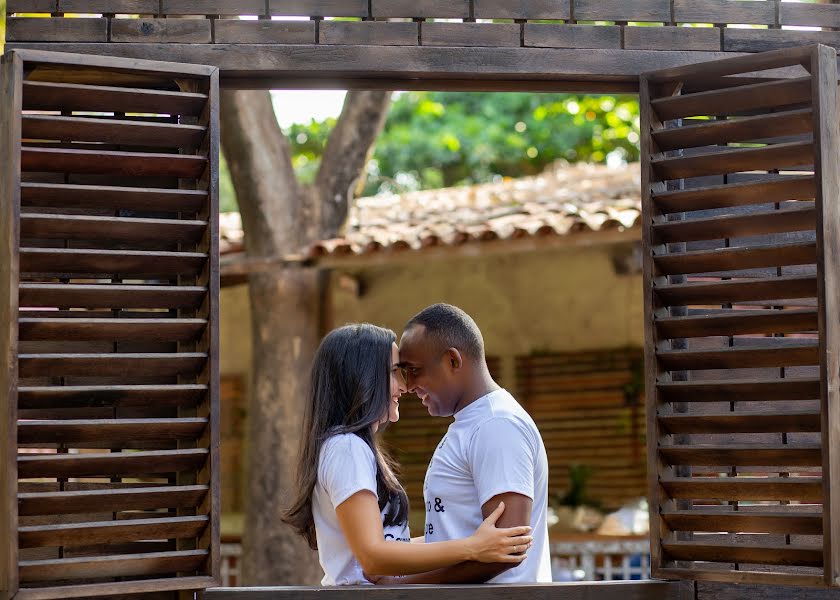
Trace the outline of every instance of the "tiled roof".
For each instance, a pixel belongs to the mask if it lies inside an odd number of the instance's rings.
[[[503,180],[495,183],[415,192],[398,195],[359,198],[351,209],[344,236],[319,242],[303,252],[310,258],[332,255],[363,254],[382,251],[457,245],[480,241],[519,239],[527,237],[564,236],[583,231],[623,230],[637,225],[641,214],[639,164],[635,163],[615,168],[590,164],[560,165],[537,176]],[[222,214],[221,231],[221,249],[223,254],[241,250],[243,236],[238,213]]]

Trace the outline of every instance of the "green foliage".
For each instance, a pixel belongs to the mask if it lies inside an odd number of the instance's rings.
[[[549,163],[559,160],[604,163],[610,155],[625,161],[638,160],[638,139],[639,113],[637,100],[631,97],[579,96],[565,94],[412,92],[402,94],[394,100],[384,129],[377,141],[373,158],[369,164],[364,195],[371,195],[382,191],[399,192],[490,181],[499,176],[516,177],[540,173]],[[311,181],[317,170],[320,154],[336,120],[291,126],[287,132],[292,145],[295,169],[303,181]]]
[[[583,464],[572,464],[569,469],[569,486],[564,495],[557,495],[554,499],[557,506],[577,507],[587,505],[594,506],[598,504],[587,497],[586,490],[589,480],[593,474],[593,470],[590,466]]]

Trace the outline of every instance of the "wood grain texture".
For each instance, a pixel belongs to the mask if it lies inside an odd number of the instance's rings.
[[[10,42],[15,41],[46,41],[51,40],[55,42],[63,41],[68,42],[107,42],[107,20],[100,18],[80,18],[76,19],[50,18],[8,17],[6,21],[6,40]]]
[[[315,42],[315,21],[283,21],[259,20],[217,19],[214,24],[215,30],[215,42],[222,44],[232,43],[245,44],[310,44]],[[322,23],[321,28],[333,21]]]
[[[364,45],[396,45],[413,46],[418,44],[419,27],[418,23],[400,22],[388,22],[366,21],[355,22],[325,21],[319,25],[320,44],[349,45],[359,44]]]
[[[474,17],[482,19],[544,19],[549,20],[568,19],[570,15],[570,0],[474,0]]]
[[[203,19],[114,19],[111,25],[111,42],[146,42],[209,43],[211,39],[211,24],[209,20]]]
[[[516,47],[520,45],[520,26],[516,24],[462,23],[452,23],[433,22],[420,24],[420,35],[421,43],[426,46],[471,46],[486,47],[490,46],[511,47]]]
[[[605,26],[526,23],[524,31],[524,44],[528,47],[559,48],[582,48],[621,49],[621,29],[616,26]]]
[[[657,27],[635,27],[629,26],[624,29],[624,50],[672,50],[695,51],[721,51],[721,40],[718,28],[690,28],[669,26]]]

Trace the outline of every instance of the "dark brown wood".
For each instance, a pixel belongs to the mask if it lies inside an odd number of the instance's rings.
[[[813,231],[816,223],[816,212],[813,204],[803,204],[781,210],[771,210],[756,212],[749,214],[731,214],[705,218],[658,222],[652,225],[655,237],[664,243],[669,243],[744,237],[765,234],[799,231]]]
[[[729,380],[662,382],[657,385],[666,400],[674,402],[733,402],[818,399],[820,394],[819,378],[786,378],[774,380]]]
[[[600,26],[596,27],[587,25],[526,23],[524,27],[524,46],[529,47],[562,48],[621,49],[621,28],[616,26]]]
[[[779,333],[809,332],[818,330],[817,311],[813,309],[795,309],[782,311],[733,311],[729,310],[707,315],[680,317],[664,317],[657,320],[656,325],[659,334],[664,338],[684,338],[714,336],[725,336],[764,333],[768,334]]]
[[[168,15],[266,15],[266,6],[264,0],[239,0],[233,3],[222,0],[162,0],[161,13]]]
[[[652,132],[659,148],[663,151],[737,142],[746,142],[766,139],[769,134],[775,137],[805,134],[812,132],[812,116],[810,108],[802,109],[734,119],[705,121],[695,125],[690,124],[679,128],[663,129]]]
[[[90,117],[72,117],[45,115],[23,115],[22,120],[22,137],[39,140],[68,140],[110,143],[124,145],[158,146],[173,148],[195,148],[200,144],[206,132],[202,126],[162,123],[134,120],[102,119]]]
[[[741,2],[733,2],[726,0],[704,0],[700,2],[689,0],[674,0],[674,17],[676,22],[683,23],[721,23],[744,24],[773,25],[775,21],[774,2],[765,0],[756,2],[750,5],[745,5]]]
[[[379,600],[424,600],[431,591],[442,599],[478,600],[491,597],[497,594],[508,600],[549,600],[561,596],[567,600],[588,600],[595,597],[601,600],[690,600],[692,594],[683,584],[663,581],[614,581],[610,582],[578,582],[573,584],[553,583],[521,584],[499,584],[490,589],[485,585],[459,585],[413,586],[370,587],[350,586],[324,587],[308,586],[290,587],[262,587],[258,588],[236,587],[210,589],[205,592],[206,600],[295,600],[313,598],[328,600],[346,600],[365,593]]]
[[[816,260],[816,242],[792,242],[774,245],[737,247],[683,252],[654,257],[657,267],[667,274],[687,274],[735,270],[794,265],[813,264]]]
[[[88,375],[89,376],[118,376],[122,377],[146,375],[164,377],[195,373],[203,367],[207,358],[206,353],[191,352],[178,353],[144,353],[78,354],[19,354],[19,371],[21,377]]]
[[[117,13],[140,14],[153,14],[158,12],[160,6],[158,0],[58,0],[58,11],[64,13]],[[53,6],[52,9],[43,12],[51,12],[56,9]]]
[[[372,0],[370,4],[372,16],[376,18],[470,18],[469,0],[425,0],[421,2],[410,0]]]
[[[756,563],[771,565],[823,566],[822,547],[787,545],[776,546],[772,545],[758,545],[752,544],[745,546],[706,543],[699,541],[675,541],[662,543],[663,549],[673,560],[697,560],[729,563],[733,562]]]
[[[840,267],[840,215],[838,201],[840,194],[840,177],[835,169],[840,157],[840,134],[837,121],[837,75],[836,52],[832,49],[820,46],[813,54],[811,66],[813,77],[815,147],[816,151],[815,178],[817,190],[817,256],[821,392],[824,498],[824,525],[825,583],[833,586],[840,585],[840,477],[840,380],[840,359],[836,350],[840,344],[840,301],[837,297],[840,287],[837,271]]]
[[[708,581],[723,582],[714,584],[724,588],[735,589],[737,596],[725,596],[726,600],[743,598],[743,594],[764,593],[768,600],[777,597],[781,600],[789,597],[792,592],[803,600],[831,600],[832,590],[824,590],[814,589],[815,586],[821,586],[824,582],[822,576],[805,573],[788,572],[778,573],[774,572],[741,570],[735,571],[712,571],[686,568],[666,568],[661,571],[662,577],[693,579],[697,581],[698,599],[709,600],[705,587],[713,584],[699,583]],[[718,588],[713,598],[723,600]],[[808,586],[807,592],[802,588],[797,589],[790,586]],[[759,586],[749,585],[761,582]],[[699,590],[704,587],[702,595]]]
[[[193,242],[202,236],[207,226],[207,222],[197,220],[157,219],[46,214],[21,213],[21,237],[45,239],[53,238],[60,239],[126,241],[137,242],[145,241],[152,242],[167,242],[172,244]]]
[[[809,535],[822,535],[822,514],[818,512],[798,512],[775,510],[764,510],[757,512],[691,509],[682,511],[663,511],[663,518],[673,530],[680,531],[751,533],[779,533]]]
[[[352,22],[344,21],[325,21],[319,25],[319,43],[324,44],[334,44],[343,45],[354,44],[377,45],[418,45],[419,36],[419,24],[411,22],[389,22],[367,21]]]
[[[89,208],[103,208],[143,210],[194,213],[206,202],[206,192],[198,190],[163,189],[69,184],[35,183],[21,183],[21,206]]]
[[[165,486],[157,487],[70,491],[54,492],[29,492],[18,494],[19,513],[21,516],[89,513],[92,506],[104,511],[143,510],[165,508],[197,507],[208,491],[207,486],[199,485],[189,486]]]
[[[200,175],[206,164],[206,158],[200,156],[112,151],[98,151],[26,147],[21,150],[21,168],[25,171],[81,173],[95,173],[132,176],[169,176],[185,178],[194,178]]]
[[[19,42],[30,41],[103,42],[107,42],[107,20],[100,18],[82,18],[74,19],[52,18],[8,17],[6,21],[6,40]]]
[[[816,411],[782,411],[772,414],[757,412],[711,414],[698,414],[676,413],[658,416],[659,422],[663,429],[673,434],[708,433],[756,433],[779,432],[820,432],[820,413]]]
[[[143,319],[121,318],[110,319],[40,318],[21,318],[19,322],[20,340],[59,340],[63,339],[84,340],[137,341],[192,341],[202,334],[207,324],[206,319]]]
[[[658,27],[635,27],[629,26],[624,28],[624,50],[653,50],[716,51],[721,50],[721,40],[719,30],[715,28],[691,28],[670,26]]]
[[[570,0],[474,0],[474,17],[484,19],[529,19],[533,20],[542,19],[550,20],[565,19],[570,18]]]
[[[209,20],[201,19],[154,19],[113,19],[111,23],[110,41],[115,42],[141,42],[196,43],[211,43],[211,24]]]
[[[671,497],[681,499],[730,501],[735,500],[797,501],[811,503],[822,501],[822,485],[820,477],[790,477],[786,478],[772,477],[765,478],[719,477],[666,477],[661,479],[661,484]]]
[[[768,344],[764,347],[729,348],[717,350],[671,350],[658,352],[657,357],[664,367],[671,370],[714,369],[748,368],[814,365],[819,363],[819,347],[815,344],[807,341],[788,346]]]
[[[812,176],[780,176],[767,180],[701,187],[694,189],[666,192],[655,195],[656,205],[665,213],[729,207],[792,200],[812,200],[815,196],[815,184]]]
[[[22,386],[18,388],[18,406],[22,409],[90,407],[100,406],[115,407],[121,406],[130,407],[159,406],[194,406],[207,394],[208,386],[200,384],[175,384],[167,385],[82,386]]]
[[[840,28],[840,6],[836,5],[826,4],[791,3],[782,3],[780,6],[780,24],[784,25],[825,27]]]
[[[793,167],[813,165],[814,153],[813,143],[809,141],[774,144],[763,147],[737,149],[699,154],[691,156],[658,159],[652,160],[652,167],[665,179],[676,179],[732,173],[743,171],[782,169]]]
[[[238,43],[263,44],[267,43],[280,44],[311,44],[316,42],[315,35],[315,21],[283,21],[261,20],[217,19],[214,23],[214,35],[215,43],[225,44],[230,43]],[[324,25],[338,22],[325,21],[320,25],[322,32]]]
[[[289,16],[336,17],[370,17],[368,8],[369,4],[366,0],[309,0],[304,3],[297,0],[269,0],[269,10],[272,15]]]
[[[208,256],[202,253],[186,252],[115,250],[89,250],[32,248],[20,248],[20,272],[39,273],[116,273],[146,275],[171,275],[179,273],[196,273],[203,268]]]
[[[441,46],[516,47],[520,46],[520,28],[519,24],[467,23],[454,23],[432,22],[420,24],[420,34],[423,46]]]
[[[196,516],[157,518],[146,518],[135,520],[94,522],[20,527],[19,533],[19,547],[24,548],[52,546],[68,546],[95,544],[106,544],[153,539],[172,539],[197,537],[208,523],[208,517],[204,515]]]
[[[203,418],[180,418],[176,419],[118,419],[98,420],[22,421],[18,423],[18,435],[19,443],[33,444],[54,442],[72,444],[102,440],[107,440],[116,446],[133,441],[149,441],[194,439],[200,436],[208,424],[208,420]]]
[[[694,116],[712,116],[735,115],[746,111],[767,110],[801,104],[809,101],[811,92],[810,87],[811,77],[801,77],[792,80],[772,81],[700,92],[653,100],[653,108],[662,120],[669,120]]]
[[[752,446],[737,447],[733,446],[660,446],[659,451],[670,465],[714,466],[768,466],[779,465],[808,467],[813,466],[822,466],[821,447],[796,447],[779,445],[770,447]]]
[[[802,47],[807,44],[823,44],[835,47],[840,46],[840,33],[832,31],[796,31],[776,29],[769,29],[765,35],[755,35],[752,30],[727,28],[723,32],[723,50],[733,52],[752,52],[763,53],[769,51],[777,51],[781,49],[793,49]]]
[[[780,300],[784,298],[806,298],[815,297],[817,293],[817,282],[814,276],[782,276],[763,279],[750,279],[713,282],[696,282],[658,286],[656,292],[663,302],[668,305],[707,304],[721,304],[729,302],[740,302],[764,300]]]
[[[636,0],[629,4],[620,0],[575,0],[574,9],[575,18],[579,21],[653,21],[670,22],[670,8],[668,0]]]
[[[174,590],[200,590],[217,585],[218,581],[210,577],[195,576],[195,577],[180,576],[176,578],[149,579],[87,584],[78,584],[70,586],[29,588],[21,590],[15,600],[53,600],[57,598],[86,598],[102,596],[128,597],[132,595],[162,593]]]
[[[23,106],[30,110],[130,112],[142,112],[193,115],[199,113],[207,100],[206,94],[156,90],[35,81],[23,82]]]
[[[18,265],[19,232],[18,228],[20,193],[19,189],[20,143],[20,115],[22,104],[20,83],[23,79],[23,64],[16,53],[6,53],[0,63],[0,152],[0,360],[5,365],[0,371],[0,516],[0,539],[8,540],[0,548],[0,597],[9,598],[18,590],[18,552],[16,546],[7,542],[14,538],[18,523],[14,500],[17,488],[17,479],[15,459],[16,449],[18,332],[17,326],[19,270]]]
[[[54,477],[119,476],[135,476],[159,473],[168,473],[199,468],[208,457],[208,450],[204,448],[101,454],[88,454],[18,455],[19,478]]]
[[[208,557],[208,552],[204,550],[194,550],[125,555],[118,555],[99,557],[86,557],[46,560],[20,561],[20,577],[22,582],[30,582],[92,578],[136,576],[195,571],[201,569]]]
[[[198,306],[205,297],[206,289],[199,286],[126,285],[90,284],[51,284],[25,283],[20,285],[20,305],[41,307],[55,305],[66,307],[85,308],[181,308]]]

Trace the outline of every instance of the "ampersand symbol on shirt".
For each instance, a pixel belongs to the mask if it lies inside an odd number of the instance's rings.
[[[440,513],[446,512],[445,511],[445,509],[442,503],[442,499],[436,497],[435,500],[435,504],[434,508],[435,512]]]

